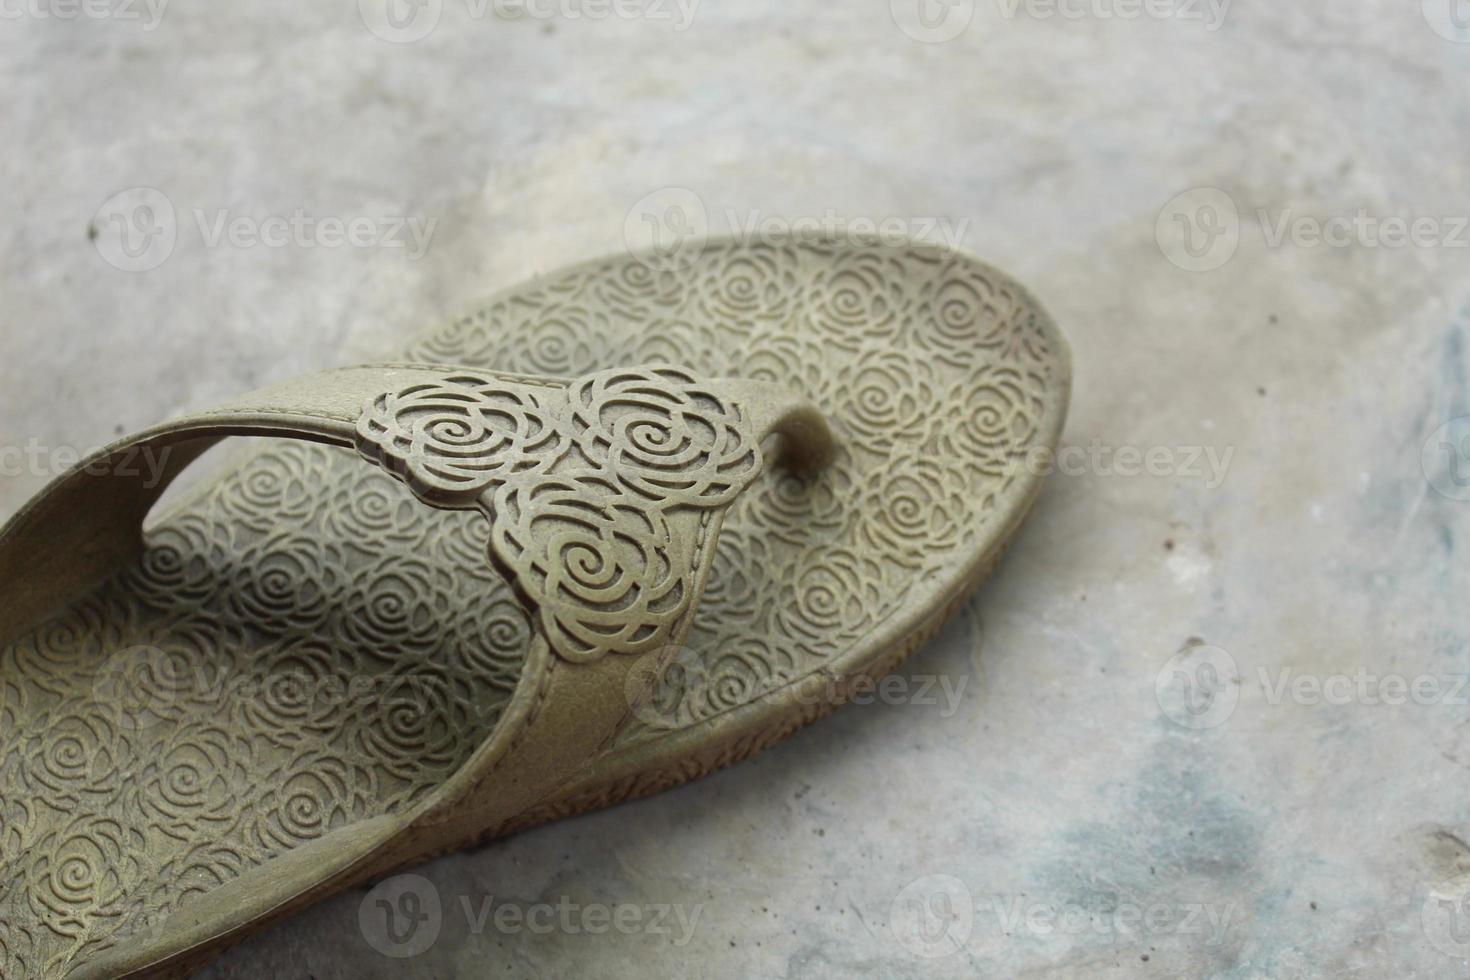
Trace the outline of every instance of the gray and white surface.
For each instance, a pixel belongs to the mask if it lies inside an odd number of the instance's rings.
[[[745,765],[664,795],[536,831],[420,869],[442,904],[437,941],[416,958],[385,958],[358,927],[366,892],[343,895],[234,949],[204,976],[285,978],[1194,976],[1231,977],[1463,977],[1470,954],[1470,628],[1462,547],[1470,533],[1470,424],[1439,427],[1470,412],[1470,11],[1461,0],[1274,3],[1270,0],[863,0],[859,3],[546,0],[338,0],[321,4],[14,0],[0,16],[0,515],[9,515],[77,450],[270,380],[378,355],[407,335],[529,275],[626,246],[702,224],[714,233],[818,219],[962,230],[962,244],[1030,284],[1071,337],[1078,375],[1064,458],[1007,560],[964,618],[908,665],[909,697],[849,708]],[[357,223],[359,244],[336,246],[325,218]]]

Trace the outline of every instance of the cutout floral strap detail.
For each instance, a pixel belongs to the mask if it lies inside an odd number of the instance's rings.
[[[641,367],[600,372],[571,382],[506,381],[490,375],[456,373],[379,396],[369,403],[357,423],[357,448],[434,507],[483,510],[492,520],[490,557],[531,610],[553,650],[569,661],[588,664],[610,653],[638,654],[669,644],[692,604],[709,521],[757,477],[764,461],[751,420],[740,408],[680,368]]]

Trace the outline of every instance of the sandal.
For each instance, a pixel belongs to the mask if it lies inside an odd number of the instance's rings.
[[[94,455],[27,504],[0,535],[0,977],[182,977],[236,940],[307,903],[436,854],[676,785],[767,748],[839,704],[854,678],[883,676],[936,632],[995,563],[1042,484],[1034,454],[1054,448],[1066,410],[1071,372],[1065,341],[1024,289],[974,258],[932,246],[718,242],[676,270],[644,255],[580,264],[515,289],[415,344],[401,362],[341,369],[294,380],[138,433]],[[148,518],[163,489],[210,445],[234,434],[275,437]]]

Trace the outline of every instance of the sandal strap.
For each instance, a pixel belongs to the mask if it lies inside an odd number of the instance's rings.
[[[573,380],[507,375],[442,365],[373,365],[323,372],[252,393],[219,408],[193,413],[122,440],[92,455],[37,496],[0,533],[0,575],[24,585],[12,598],[0,635],[14,636],[35,625],[54,605],[58,587],[72,596],[142,551],[141,521],[171,481],[212,444],[230,435],[273,435],[352,447],[402,481],[426,504],[440,509],[478,509],[491,519],[491,561],[514,587],[555,654],[572,663],[590,663],[610,654],[644,654],[679,642],[702,587],[701,567],[721,514],[764,467],[761,443],[772,431],[784,434],[788,465],[810,470],[825,464],[833,450],[826,423],[815,409],[774,385],[741,380],[701,381],[684,369],[655,366],[608,370]]]
[[[555,654],[572,663],[589,663],[611,654],[641,654],[677,643],[699,591],[703,558],[719,516],[763,469],[761,440],[772,425],[791,427],[804,465],[830,451],[820,416],[768,387],[741,385],[735,397],[679,368],[645,367],[602,371],[573,381],[513,382],[475,372],[456,372],[397,388],[372,400],[356,423],[357,450],[403,481],[424,502],[436,507],[480,509],[492,522],[491,560],[521,595]]]

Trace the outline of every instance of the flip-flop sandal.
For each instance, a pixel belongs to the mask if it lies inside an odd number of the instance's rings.
[[[232,942],[302,905],[427,857],[553,819],[669,788],[772,745],[843,701],[855,678],[883,676],[932,635],[993,565],[1040,489],[1038,454],[1056,445],[1071,377],[1066,342],[1023,288],[974,258],[928,245],[719,243],[672,270],[652,256],[625,256],[571,267],[501,295],[480,311],[420,340],[400,363],[343,369],[295,380],[136,434],[97,454],[31,501],[0,534],[0,977],[182,977]],[[280,437],[193,487],[141,530],[164,487],[210,445],[232,434]]]

